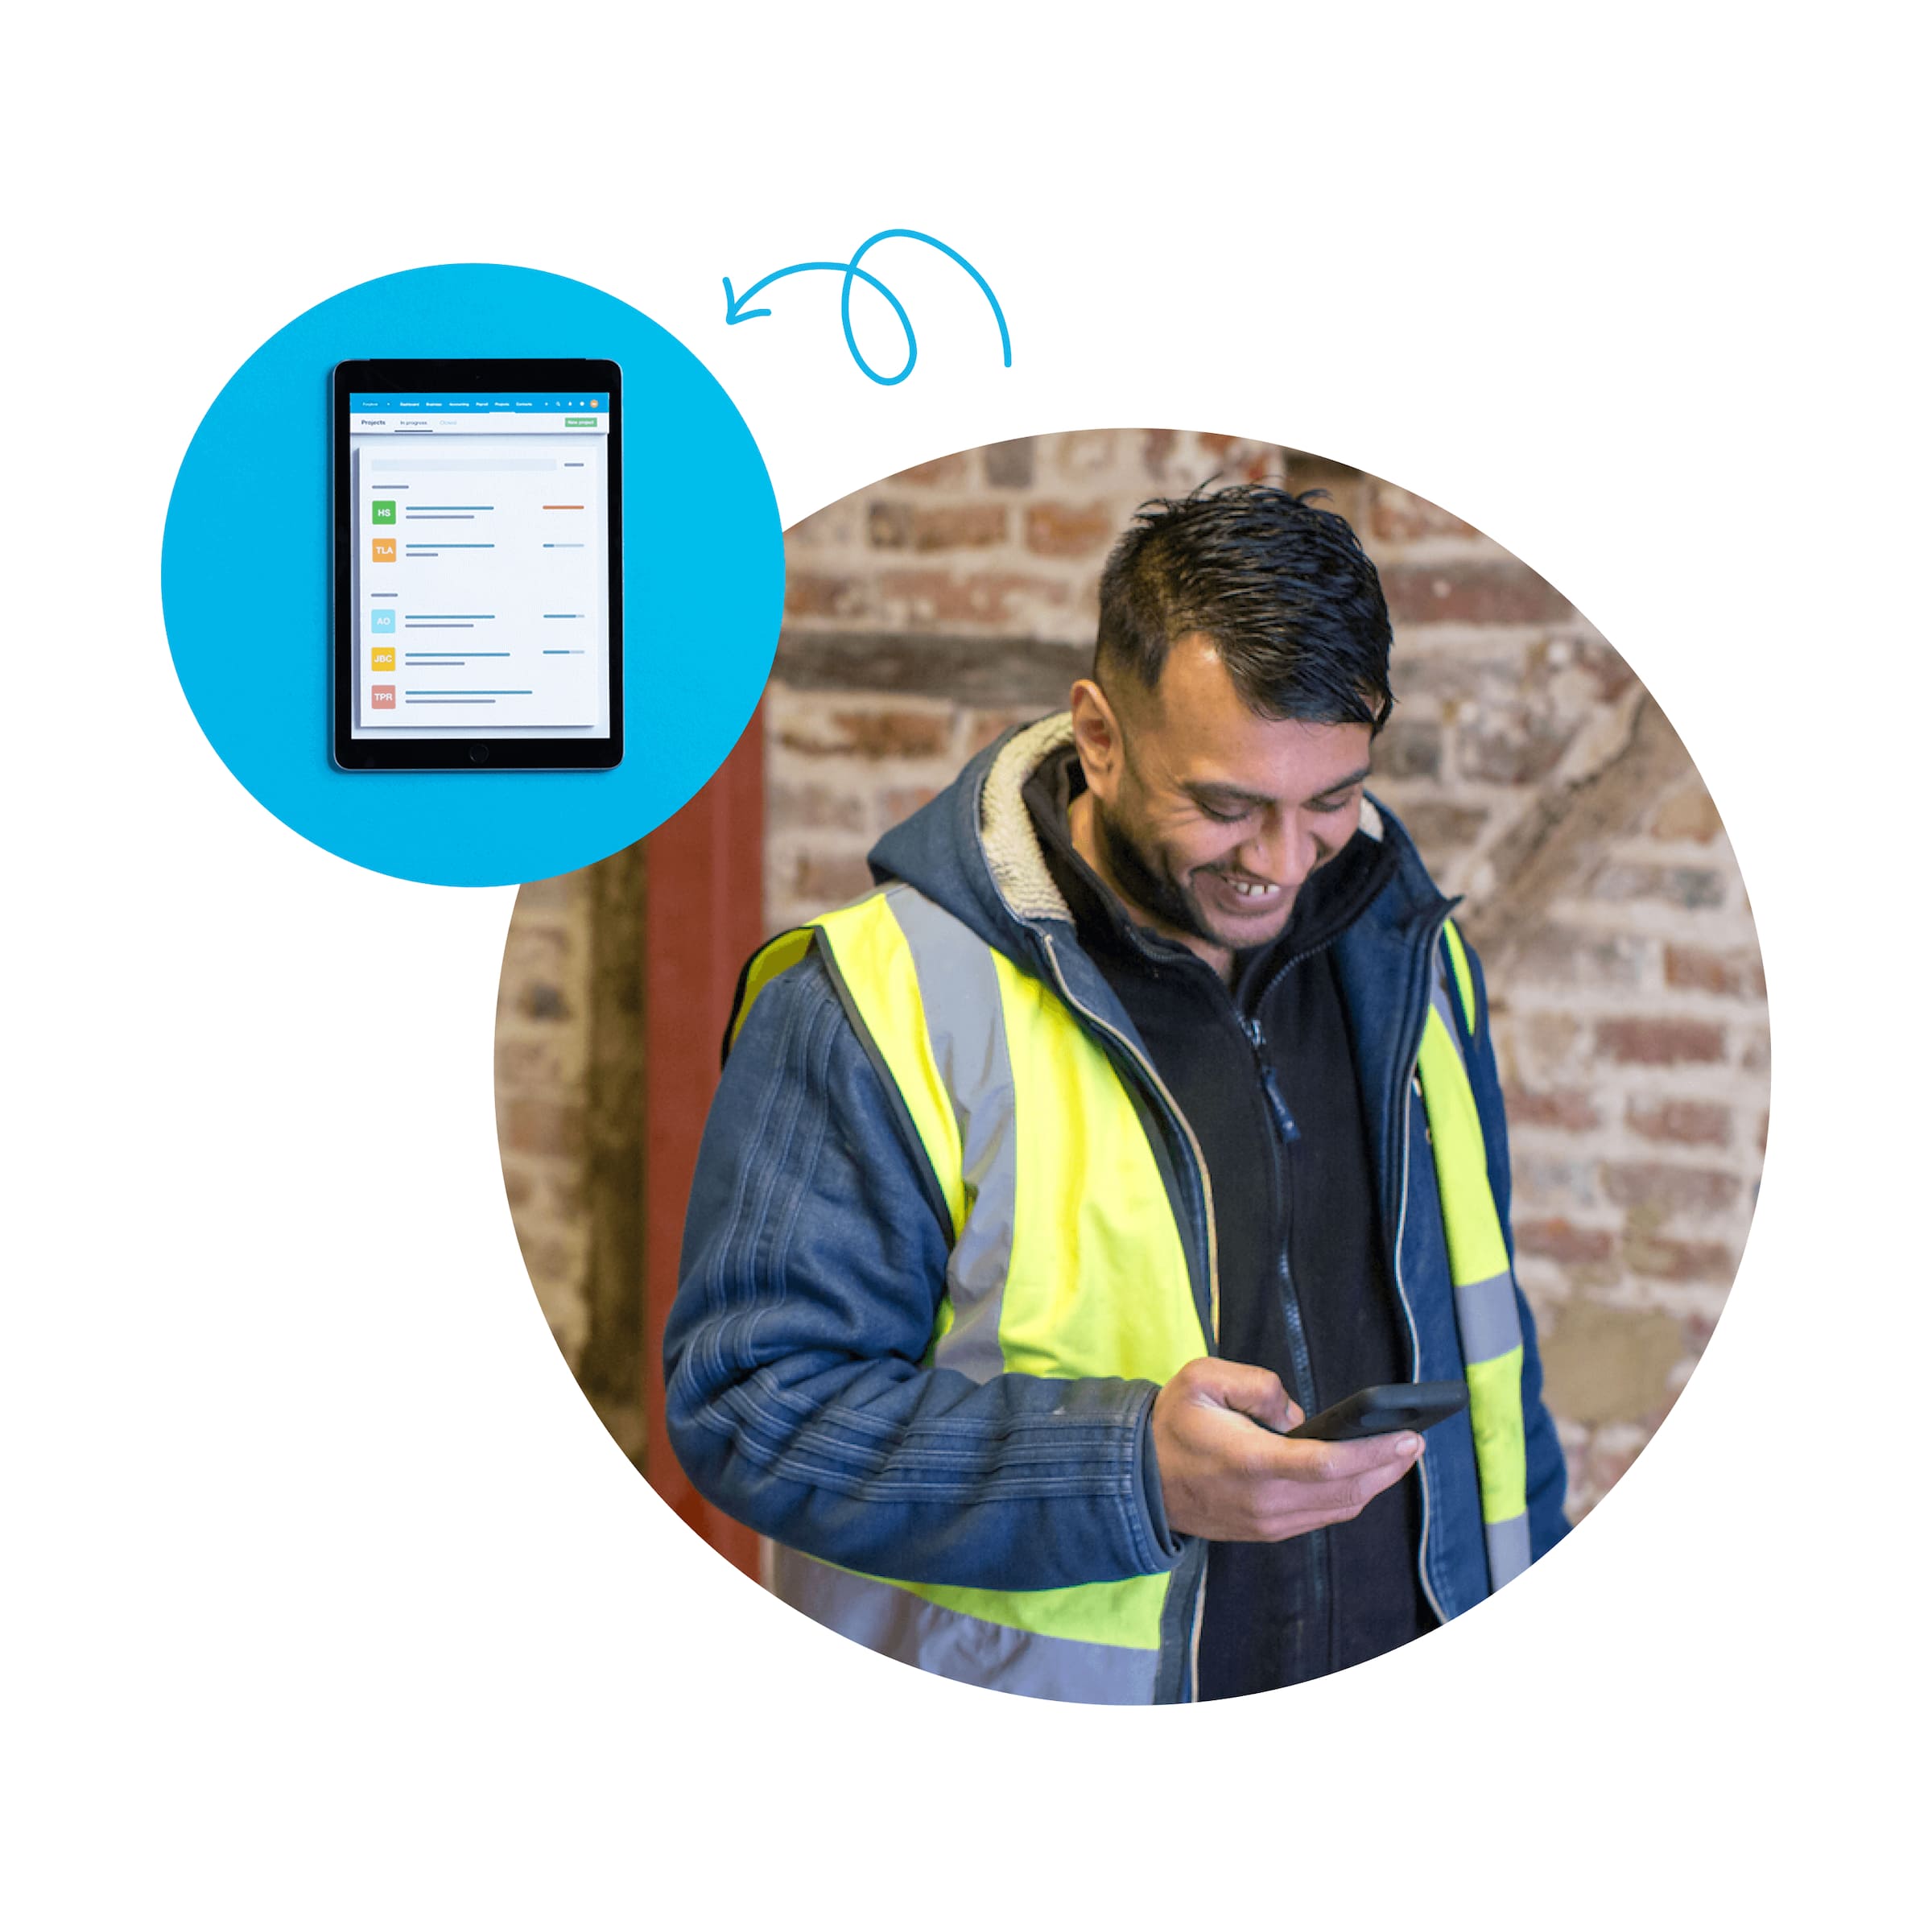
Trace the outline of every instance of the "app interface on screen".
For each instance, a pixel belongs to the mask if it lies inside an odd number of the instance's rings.
[[[351,578],[355,634],[353,737],[609,737],[609,394],[435,393],[349,396],[349,463],[354,534]]]

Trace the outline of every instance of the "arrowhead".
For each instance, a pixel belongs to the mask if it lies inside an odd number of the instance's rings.
[[[726,310],[725,320],[728,326],[770,315],[771,312],[767,308],[747,309],[741,306],[743,299],[735,296],[730,278],[723,278],[723,285],[726,298]]]

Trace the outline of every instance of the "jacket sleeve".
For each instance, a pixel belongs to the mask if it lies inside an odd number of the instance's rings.
[[[1525,1427],[1528,1507],[1533,1561],[1544,1554],[1567,1534],[1570,1525],[1564,1512],[1567,1469],[1553,1420],[1542,1399],[1542,1374],[1534,1317],[1519,1286],[1516,1291],[1524,1344],[1521,1392]],[[1483,1130],[1490,1186],[1498,1211],[1514,1277],[1514,1248],[1511,1216],[1511,1176],[1505,1112],[1490,1030],[1485,984],[1480,960],[1472,948],[1466,949],[1476,995],[1477,1023],[1467,1066]]]
[[[911,1582],[1017,1590],[1046,1589],[1165,1571],[1181,1553],[1162,1517],[1147,1422],[1156,1385],[1120,1379],[1059,1381],[1008,1373],[978,1385],[956,1372],[923,1366],[944,1284],[949,1247],[881,1084],[819,960],[810,955],[759,995],[726,1064],[704,1134],[686,1222],[679,1289],[665,1338],[667,1430],[679,1460],[698,1490],[735,1518],[822,1561]]]

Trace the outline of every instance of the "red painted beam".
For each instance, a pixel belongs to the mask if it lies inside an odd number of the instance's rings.
[[[645,902],[646,1356],[646,1472],[654,1488],[704,1539],[751,1576],[758,1574],[758,1536],[699,1496],[677,1462],[664,1428],[662,1356],[664,1327],[675,1289],[683,1225],[703,1126],[718,1075],[720,1045],[741,966],[762,940],[764,792],[762,708],[704,790],[647,840]]]

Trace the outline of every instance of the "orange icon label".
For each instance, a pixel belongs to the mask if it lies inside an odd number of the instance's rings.
[[[372,561],[378,563],[393,562],[396,557],[396,540],[394,537],[386,538],[372,538]]]

